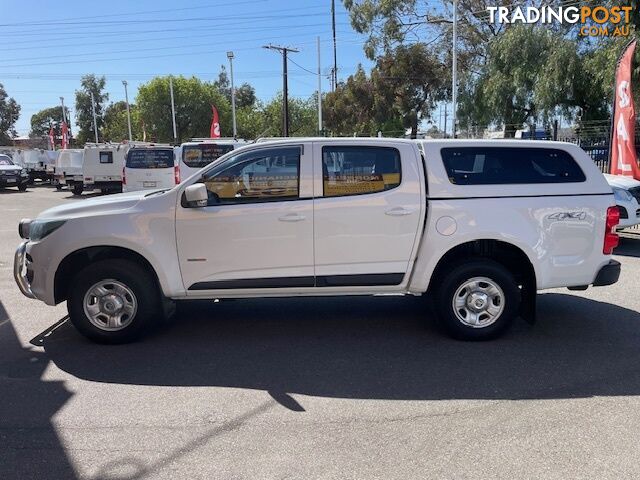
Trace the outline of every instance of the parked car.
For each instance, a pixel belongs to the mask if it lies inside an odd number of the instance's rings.
[[[612,188],[614,195],[620,214],[620,219],[619,228],[625,228],[640,224],[640,181],[636,180],[631,177],[616,175],[604,174],[608,183]]]
[[[465,339],[490,339],[502,334],[518,315],[534,320],[536,291],[561,287],[579,289],[616,283],[622,266],[610,256],[619,239],[615,231],[620,216],[610,187],[590,158],[577,146],[560,142],[492,140],[447,140],[415,141],[396,139],[299,138],[250,145],[231,152],[172,189],[127,193],[55,207],[19,224],[22,241],[15,254],[14,277],[22,293],[52,306],[66,300],[70,319],[81,333],[98,342],[116,343],[134,340],[169,314],[173,300],[344,295],[428,295],[433,297],[442,325],[453,337]]]
[[[82,149],[65,149],[60,151],[54,167],[54,172],[56,188],[61,189],[66,185],[72,190],[75,195],[80,195],[84,188],[84,183],[82,167],[84,157]]]
[[[21,191],[26,191],[29,181],[29,177],[27,171],[19,165],[16,165],[8,155],[0,154],[0,188],[11,187],[16,187]]]
[[[82,174],[83,178],[82,188],[78,185],[74,190],[74,194],[79,195],[84,190],[93,190],[98,189],[104,193],[122,192],[123,188],[122,172],[124,165],[124,161],[128,148],[128,144],[94,143],[86,143],[83,152]]]
[[[163,188],[171,188],[180,183],[180,175],[179,166],[175,158],[174,148],[169,145],[151,145],[147,146],[138,146],[129,150],[126,156],[122,174],[123,182],[123,188],[125,192]]]
[[[192,141],[183,143],[178,149],[177,155],[179,160],[179,165],[181,177],[185,179],[189,177],[204,167],[215,161],[223,155],[248,143],[244,140],[228,139],[193,139]]]

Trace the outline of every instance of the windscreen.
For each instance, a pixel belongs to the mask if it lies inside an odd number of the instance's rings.
[[[0,165],[13,165],[13,163],[9,157],[5,155],[0,155]]]
[[[182,151],[182,160],[189,168],[201,168],[216,160],[223,155],[233,150],[234,146],[231,144],[212,144],[188,145],[184,145]]]
[[[133,169],[152,169],[173,168],[174,164],[174,154],[173,149],[130,149],[126,158],[126,167]]]

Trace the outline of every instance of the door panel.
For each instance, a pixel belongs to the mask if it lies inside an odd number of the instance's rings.
[[[311,148],[305,149],[301,146],[271,147],[260,146],[237,156],[208,170],[203,177],[210,196],[209,206],[198,208],[177,207],[176,224],[179,258],[185,288],[193,295],[219,290],[275,288],[313,286],[314,269],[313,262],[313,217]]]
[[[394,166],[394,155],[390,152],[379,152],[379,144],[353,146],[346,143],[341,153],[334,143],[322,145],[319,141],[314,147],[314,194],[314,245],[317,285],[321,286],[323,278],[327,278],[329,284],[351,286],[358,281],[363,285],[398,285],[408,269],[422,217],[420,170],[414,149],[399,143],[395,148],[399,158],[400,172]],[[345,276],[343,283],[338,276]],[[373,189],[375,193],[365,193]],[[322,197],[327,194],[336,196]],[[355,148],[363,151],[349,150]]]

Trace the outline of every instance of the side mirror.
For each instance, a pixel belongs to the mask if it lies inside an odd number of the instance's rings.
[[[208,203],[208,195],[206,187],[203,183],[197,183],[187,187],[184,192],[185,196],[186,203],[188,207],[206,207]]]

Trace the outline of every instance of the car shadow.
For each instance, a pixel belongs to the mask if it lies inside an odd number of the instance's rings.
[[[640,395],[640,313],[611,304],[565,294],[543,294],[538,299],[539,321],[532,327],[520,320],[504,338],[489,342],[462,342],[449,339],[435,329],[425,300],[418,298],[354,298],[264,299],[182,305],[173,324],[141,342],[118,346],[103,346],[89,343],[68,324],[55,330],[43,342],[47,355],[61,369],[82,379],[121,384],[176,386],[218,386],[265,390],[281,403],[295,410],[297,405],[287,405],[290,393],[339,398],[424,400],[467,399],[532,399],[590,397],[596,395]]]

